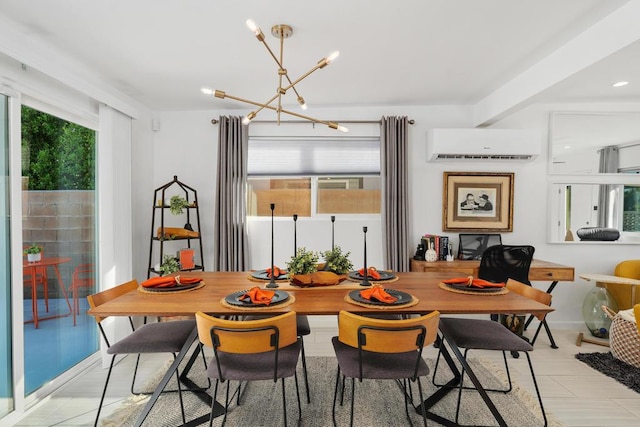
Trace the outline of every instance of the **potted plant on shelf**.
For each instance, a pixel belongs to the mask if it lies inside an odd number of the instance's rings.
[[[24,252],[27,256],[28,263],[29,262],[37,262],[41,261],[42,251],[42,247],[34,244],[28,247],[24,250]]]
[[[179,271],[180,267],[179,266],[178,259],[173,256],[169,255],[165,255],[159,269],[162,277],[163,276]]]
[[[183,213],[185,208],[189,207],[189,202],[184,198],[180,196],[176,195],[175,195],[171,197],[170,202],[170,212],[174,215],[178,215]]]
[[[336,246],[332,249],[321,253],[325,261],[324,270],[330,271],[340,275],[346,274],[353,269],[353,265],[349,258],[350,252],[342,253],[342,249],[338,246]]]

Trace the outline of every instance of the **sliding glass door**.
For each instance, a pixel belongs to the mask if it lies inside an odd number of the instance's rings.
[[[11,318],[11,289],[10,246],[9,185],[9,143],[8,98],[0,93],[0,236],[4,236],[0,241],[0,418],[12,411],[14,406],[12,379],[12,346],[11,333],[12,329]]]
[[[98,336],[94,319],[86,314],[88,307],[86,296],[98,288],[96,277],[96,168],[95,131],[48,113],[22,105],[21,115],[22,135],[22,195],[23,217],[22,234],[25,252],[37,252],[39,260],[31,261],[24,254],[23,283],[21,291],[24,297],[24,345],[25,395],[30,394],[98,350]]]

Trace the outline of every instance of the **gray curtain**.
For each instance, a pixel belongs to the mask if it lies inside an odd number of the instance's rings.
[[[382,187],[382,220],[383,254],[386,268],[399,272],[409,271],[410,255],[409,249],[408,220],[408,117],[393,117],[381,118],[381,165]]]
[[[218,125],[218,152],[214,236],[214,271],[247,271],[249,266],[248,253],[248,241],[246,227],[246,191],[248,142],[247,127],[242,124],[242,118],[221,116]]]
[[[600,227],[617,228],[615,222],[617,222],[611,213],[609,207],[612,202],[611,195],[616,186],[613,185],[600,185],[598,204],[598,226]],[[607,146],[599,150],[599,173],[617,173],[619,166],[619,151],[617,146]]]

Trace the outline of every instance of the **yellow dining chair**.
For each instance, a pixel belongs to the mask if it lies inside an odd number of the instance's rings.
[[[285,387],[285,378],[294,377],[295,381],[298,410],[298,421],[301,421],[301,407],[298,382],[296,370],[300,354],[300,339],[297,334],[296,313],[290,312],[276,316],[253,320],[230,320],[213,317],[201,312],[196,312],[196,319],[199,340],[205,346],[213,348],[214,355],[207,370],[208,377],[215,381],[209,426],[212,425],[214,408],[219,382],[227,382],[222,426],[226,422],[229,403],[230,381],[246,381],[269,380],[276,382],[280,379],[282,386],[282,397],[284,425],[287,426],[287,409]],[[238,401],[240,400],[240,385],[237,391]]]
[[[94,425],[97,426],[101,410],[116,356],[120,355],[137,354],[138,358],[134,372],[131,387],[133,393],[140,353],[172,353],[174,358],[187,342],[196,325],[195,320],[170,321],[157,323],[149,323],[135,329],[133,321],[129,316],[129,321],[133,332],[119,341],[111,344],[101,324],[108,317],[95,317],[96,322],[108,348],[106,352],[112,356]],[[91,308],[95,308],[120,296],[137,289],[138,285],[136,279],[110,289],[87,296]],[[176,369],[176,376],[183,423],[186,423],[179,372]]]
[[[343,400],[345,379],[351,377],[351,400],[350,425],[353,426],[355,393],[355,378],[360,382],[364,379],[381,379],[402,380],[406,415],[410,423],[407,395],[411,395],[411,382],[417,382],[419,393],[421,411],[425,427],[427,422],[423,393],[420,378],[429,374],[429,369],[422,357],[423,347],[433,343],[437,335],[439,312],[435,311],[427,315],[413,318],[398,320],[381,319],[362,316],[345,311],[340,311],[338,319],[339,334],[332,341],[338,364],[332,414],[333,422],[336,426],[336,406],[340,380],[342,375],[342,392],[341,405]]]

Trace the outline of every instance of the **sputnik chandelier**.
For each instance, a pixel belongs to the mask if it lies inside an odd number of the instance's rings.
[[[339,52],[333,52],[327,57],[323,58],[312,68],[298,78],[292,81],[283,65],[283,60],[284,40],[293,34],[293,28],[285,24],[274,25],[271,29],[271,34],[280,40],[280,54],[278,58],[267,43],[263,31],[250,19],[246,21],[248,27],[265,47],[278,66],[278,86],[275,95],[267,101],[263,103],[253,101],[230,95],[223,91],[207,88],[201,89],[204,94],[213,96],[223,99],[227,98],[256,106],[256,110],[252,111],[243,118],[243,123],[248,124],[255,118],[258,113],[265,109],[274,110],[277,115],[277,124],[280,125],[280,118],[282,113],[297,117],[315,123],[327,125],[330,128],[339,130],[344,132],[348,132],[347,128],[334,122],[320,120],[292,111],[282,108],[282,98],[290,89],[294,92],[298,102],[303,110],[308,109],[305,101],[296,88],[297,84],[317,70],[325,67],[333,61],[339,56]]]

